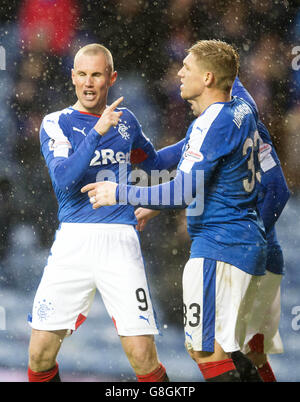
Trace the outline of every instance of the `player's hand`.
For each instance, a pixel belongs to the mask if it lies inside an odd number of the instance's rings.
[[[115,111],[115,108],[123,101],[123,97],[120,97],[109,106],[105,109],[98,121],[94,127],[94,128],[101,136],[105,135],[110,128],[117,125],[122,114],[122,111]]]
[[[161,212],[157,210],[153,210],[140,207],[135,210],[135,215],[138,221],[136,228],[139,231],[143,231],[148,221],[156,216]]]
[[[93,208],[96,209],[102,206],[110,206],[116,204],[116,188],[118,184],[113,182],[105,181],[103,182],[99,182],[91,183],[81,188],[82,193],[88,192],[88,195]]]

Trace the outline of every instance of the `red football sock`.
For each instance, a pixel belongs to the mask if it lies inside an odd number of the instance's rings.
[[[169,382],[169,380],[167,376],[165,367],[160,363],[160,364],[157,369],[148,374],[142,375],[136,375],[138,382]]]
[[[251,351],[254,352],[260,353],[264,353],[264,336],[265,335],[257,333],[259,334],[254,335],[252,339],[248,342]]]
[[[262,367],[258,367],[257,369],[261,378],[262,378],[263,382],[277,382],[276,379],[276,378],[268,361]]]
[[[234,370],[236,370],[236,368],[232,360],[233,359],[224,359],[226,360],[214,361],[216,362],[199,363],[198,366],[205,380],[207,380],[221,375],[227,372]]]
[[[49,382],[54,379],[54,377],[58,375],[58,365],[56,362],[56,365],[51,369],[47,371],[38,372],[32,371],[28,366],[28,378],[29,382]]]

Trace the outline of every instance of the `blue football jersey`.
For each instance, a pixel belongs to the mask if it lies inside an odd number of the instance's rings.
[[[266,250],[266,238],[263,224],[257,212],[258,182],[260,178],[260,170],[258,157],[259,149],[259,138],[255,116],[250,106],[242,98],[234,97],[230,102],[212,104],[190,125],[186,138],[186,145],[178,169],[186,173],[199,170],[204,172],[204,206],[202,214],[187,213],[187,219],[188,231],[192,240],[191,251],[191,258],[204,257],[227,262],[253,275],[261,275],[265,273]],[[187,208],[192,210],[195,206],[192,202]]]
[[[49,114],[44,117],[40,131],[41,150],[46,162],[58,202],[58,222],[106,223],[136,224],[133,206],[128,205],[108,206],[93,210],[87,194],[81,193],[80,189],[86,184],[100,180],[121,181],[127,183],[130,177],[131,169],[131,163],[139,163],[147,159],[148,165],[153,160],[153,167],[156,168],[155,163],[157,156],[152,144],[144,135],[140,125],[133,113],[126,108],[119,108],[123,113],[117,126],[112,128],[102,137],[93,129],[100,116],[78,111],[70,107],[63,110]]]
[[[276,152],[269,133],[265,126],[259,120],[258,125],[258,130],[261,142],[259,157],[262,173],[262,183],[264,180],[264,176],[267,172],[273,176],[272,182],[273,181],[281,180],[282,191],[281,200],[278,199],[278,192],[274,195],[275,199],[270,203],[270,195],[267,194],[268,190],[260,183],[258,183],[258,210],[263,218],[267,208],[268,213],[275,213],[274,206],[274,201],[286,204],[288,197],[288,189],[284,180],[284,176],[280,166],[280,162]],[[284,262],[282,250],[278,242],[274,224],[267,228],[266,227],[267,243],[267,256],[266,269],[277,274],[284,274]],[[249,103],[256,116],[258,116],[258,111],[257,106],[254,100],[237,77],[235,78],[232,90],[232,95],[240,97]],[[268,199],[267,205],[264,203],[266,195]],[[278,205],[276,209],[280,210],[283,208]]]
[[[280,166],[280,162],[268,131],[262,124],[259,125],[260,145],[260,149],[259,158],[262,171],[264,173],[271,171],[275,166]],[[284,262],[282,250],[277,238],[275,226],[272,226],[270,229],[266,230],[267,242],[267,251],[268,249],[267,258],[266,269],[276,274],[284,274]],[[259,183],[258,188],[258,209],[261,210],[263,203],[265,195],[265,189]]]

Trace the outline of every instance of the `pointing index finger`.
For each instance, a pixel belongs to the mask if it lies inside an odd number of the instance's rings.
[[[96,188],[96,184],[98,183],[90,183],[81,188],[81,192],[84,193],[95,189]]]
[[[123,96],[119,98],[110,105],[109,108],[110,110],[114,110],[123,100],[124,98]]]

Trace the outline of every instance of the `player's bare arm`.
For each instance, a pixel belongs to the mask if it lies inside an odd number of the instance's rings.
[[[105,109],[98,121],[94,127],[95,130],[102,136],[107,133],[111,126],[115,126],[117,125],[122,114],[122,111],[115,111],[116,107],[123,101],[123,97],[120,97],[109,106]]]
[[[143,231],[147,224],[149,220],[150,220],[159,215],[160,211],[158,210],[153,210],[141,207],[140,207],[135,210],[135,215],[137,219],[138,223],[137,222],[136,229],[139,231]]]
[[[81,189],[82,194],[87,192],[94,210],[102,206],[111,206],[116,204],[116,188],[118,184],[113,182],[106,181],[102,182],[89,183]]]

